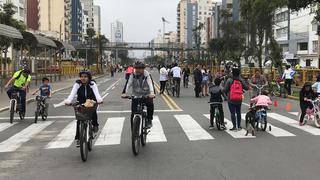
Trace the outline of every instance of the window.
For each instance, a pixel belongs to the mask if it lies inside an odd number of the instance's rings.
[[[199,14],[200,15],[203,13],[200,11]]]
[[[309,67],[311,66],[311,59],[306,59],[306,66]]]
[[[304,51],[308,50],[308,43],[306,42],[302,42],[304,43],[298,43],[298,50],[300,51]]]
[[[317,24],[312,24],[312,31],[317,31]]]
[[[276,34],[277,38],[281,38],[287,36],[288,30],[288,29],[286,26],[285,28],[281,28],[276,30]]]
[[[278,14],[276,14],[275,20],[278,22],[287,21],[288,19],[288,11],[284,11],[286,12],[282,12]]]
[[[318,41],[313,41],[313,53],[317,53],[318,51]]]
[[[288,52],[289,51],[289,47],[288,44],[281,44],[280,46],[282,50],[282,52]]]

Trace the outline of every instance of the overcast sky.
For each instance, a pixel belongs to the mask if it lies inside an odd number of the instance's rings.
[[[179,0],[95,0],[95,4],[96,4],[101,6],[101,14],[102,32],[110,39],[110,31],[111,27],[110,24],[116,20],[123,22],[124,26],[124,40],[127,42],[148,42],[155,37],[156,37],[160,28],[162,31],[162,24],[161,17],[165,17],[171,24],[166,25],[166,32],[171,31],[176,31],[177,11],[176,11]]]

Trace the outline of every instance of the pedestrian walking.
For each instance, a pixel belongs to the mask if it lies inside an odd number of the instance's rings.
[[[163,94],[165,90],[167,81],[168,81],[168,72],[166,68],[165,69],[165,65],[161,65],[163,66],[160,68],[160,94]]]
[[[286,89],[288,95],[289,95],[293,94],[291,92],[291,86],[293,82],[293,77],[295,73],[294,69],[293,71],[290,65],[286,65],[282,78],[283,79],[285,80],[284,88]]]
[[[227,80],[225,86],[224,92],[227,94],[228,100],[228,104],[231,116],[233,126],[234,127],[229,130],[235,130],[242,129],[241,124],[241,107],[242,101],[244,97],[243,94],[243,90],[249,90],[248,86],[245,82],[240,76],[240,69],[236,66],[235,65],[232,69],[232,77]]]
[[[208,93],[208,84],[209,76],[206,69],[204,67],[202,74],[202,81],[201,85],[202,91],[202,96],[209,96]]]
[[[200,65],[198,65],[193,72],[194,77],[195,89],[194,87],[195,95],[198,99],[200,96],[201,88],[202,76],[201,69]]]

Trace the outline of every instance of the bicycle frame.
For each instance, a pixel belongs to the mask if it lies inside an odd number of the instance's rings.
[[[306,111],[307,120],[309,121],[312,120],[310,121],[315,121],[315,117],[319,112],[320,114],[320,109],[319,104],[318,104],[320,100],[316,99],[318,100],[315,100],[311,102],[313,106],[313,108]]]

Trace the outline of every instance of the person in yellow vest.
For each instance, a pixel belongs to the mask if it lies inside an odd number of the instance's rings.
[[[11,94],[16,91],[18,91],[20,96],[21,104],[21,113],[25,113],[26,109],[26,91],[29,84],[31,80],[30,70],[26,68],[22,69],[24,70],[20,70],[14,73],[13,77],[9,80],[5,86],[6,89],[8,89],[7,93],[9,97],[10,98],[11,98]],[[9,88],[9,87],[13,82],[13,86]]]

